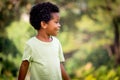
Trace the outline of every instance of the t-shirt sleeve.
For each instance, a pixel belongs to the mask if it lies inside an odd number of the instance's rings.
[[[30,63],[31,59],[32,51],[31,47],[27,44],[26,44],[23,55],[22,60],[25,61],[23,60],[28,60]]]
[[[61,44],[59,42],[59,56],[60,62],[64,62],[65,60],[62,48]]]

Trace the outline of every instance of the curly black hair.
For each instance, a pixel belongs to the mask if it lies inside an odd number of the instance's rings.
[[[30,24],[37,30],[39,30],[41,27],[40,22],[42,21],[46,22],[46,23],[50,21],[52,17],[51,13],[58,12],[59,12],[59,9],[56,5],[49,2],[42,2],[44,3],[39,3],[33,6],[30,12]]]

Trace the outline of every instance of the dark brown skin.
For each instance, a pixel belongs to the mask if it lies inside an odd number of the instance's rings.
[[[25,80],[26,75],[28,70],[29,64],[30,63],[26,60],[24,61],[23,61],[20,67],[19,73],[18,80]]]
[[[70,78],[66,72],[62,63],[60,65],[62,77],[64,80],[70,80]]]
[[[19,73],[18,80],[25,80],[26,75],[28,70],[29,64],[30,63],[26,60],[24,61],[23,61],[20,67]],[[70,78],[67,74],[62,63],[60,63],[60,65],[62,77],[64,80],[70,80]]]

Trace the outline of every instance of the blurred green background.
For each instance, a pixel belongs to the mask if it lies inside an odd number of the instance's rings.
[[[120,80],[120,26],[120,0],[0,0],[0,80],[17,80],[18,73],[21,62],[22,56],[24,49],[25,43],[30,37],[35,36],[36,32],[31,26],[29,23],[29,12],[32,6],[36,3],[45,1],[49,1],[54,3],[58,5],[60,8],[61,21],[60,22],[62,26],[61,25],[61,30],[59,35],[57,36],[60,41],[62,45],[65,57],[66,58],[65,67],[72,80]]]

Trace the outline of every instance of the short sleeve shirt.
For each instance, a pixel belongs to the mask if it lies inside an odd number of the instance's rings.
[[[39,40],[35,37],[32,37],[26,44],[26,45],[23,56],[23,60],[28,60],[30,63],[30,80],[62,80],[61,72],[60,67],[60,62],[63,62],[65,60],[63,54],[62,48],[60,43],[58,39],[54,37],[52,37],[52,41],[50,42],[44,42]]]

